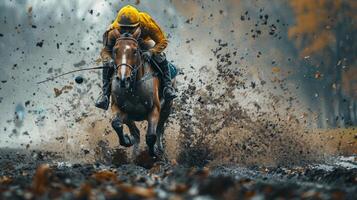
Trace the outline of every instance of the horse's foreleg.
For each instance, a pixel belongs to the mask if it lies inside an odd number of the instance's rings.
[[[151,156],[156,156],[154,147],[156,142],[157,137],[156,132],[159,119],[160,115],[159,107],[158,106],[154,106],[153,110],[151,112],[148,117],[148,128],[146,138],[146,144],[147,144],[149,148],[149,152]]]
[[[125,122],[127,125],[129,129],[131,134],[135,139],[135,143],[140,143],[140,131],[137,127],[134,121],[130,120],[127,122]]]
[[[127,122],[126,123],[129,129],[131,134],[134,138],[135,140],[134,144],[133,153],[134,156],[138,155],[139,151],[140,137],[140,131],[137,127],[134,121],[130,120]]]
[[[112,109],[116,111],[112,120],[112,122],[111,124],[113,128],[117,134],[119,138],[119,141],[120,145],[127,147],[129,147],[133,145],[134,141],[134,139],[128,135],[123,133],[123,120],[124,122],[127,118],[127,116],[126,114],[121,112],[120,110],[116,108]]]

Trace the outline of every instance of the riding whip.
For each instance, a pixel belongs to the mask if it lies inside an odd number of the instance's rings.
[[[51,81],[57,78],[73,73],[81,71],[92,70],[96,69],[100,69],[107,68],[106,66],[103,66],[99,67],[95,67],[80,69],[67,72],[53,77],[48,78],[45,80],[37,82],[37,84],[39,84],[49,81]]]

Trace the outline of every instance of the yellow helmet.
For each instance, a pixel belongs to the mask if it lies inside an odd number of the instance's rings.
[[[124,27],[135,27],[139,25],[139,21],[140,17],[139,11],[134,7],[130,5],[126,5],[128,6],[123,7],[118,13],[117,17],[115,21],[117,22],[119,26]]]

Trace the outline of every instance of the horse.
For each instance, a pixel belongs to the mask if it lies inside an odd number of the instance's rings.
[[[112,97],[111,107],[113,115],[111,122],[112,127],[118,135],[119,140],[119,144],[125,147],[129,147],[133,145],[138,149],[138,145],[140,141],[140,133],[135,123],[137,121],[147,121],[148,125],[146,137],[146,142],[150,156],[155,157],[164,152],[163,142],[164,126],[170,114],[172,106],[172,102],[166,102],[162,97],[162,89],[158,75],[159,71],[154,69],[154,63],[143,59],[141,55],[145,48],[141,41],[139,44],[140,28],[132,34],[120,34],[119,31],[115,31],[116,41],[112,51],[113,55],[115,70],[111,85]],[[123,133],[123,127],[124,123],[129,129],[131,135]]]

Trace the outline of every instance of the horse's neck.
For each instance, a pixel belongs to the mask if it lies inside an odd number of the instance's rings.
[[[138,71],[137,78],[137,80],[140,80],[145,74],[153,72],[153,70],[150,64],[146,62],[145,61]]]

